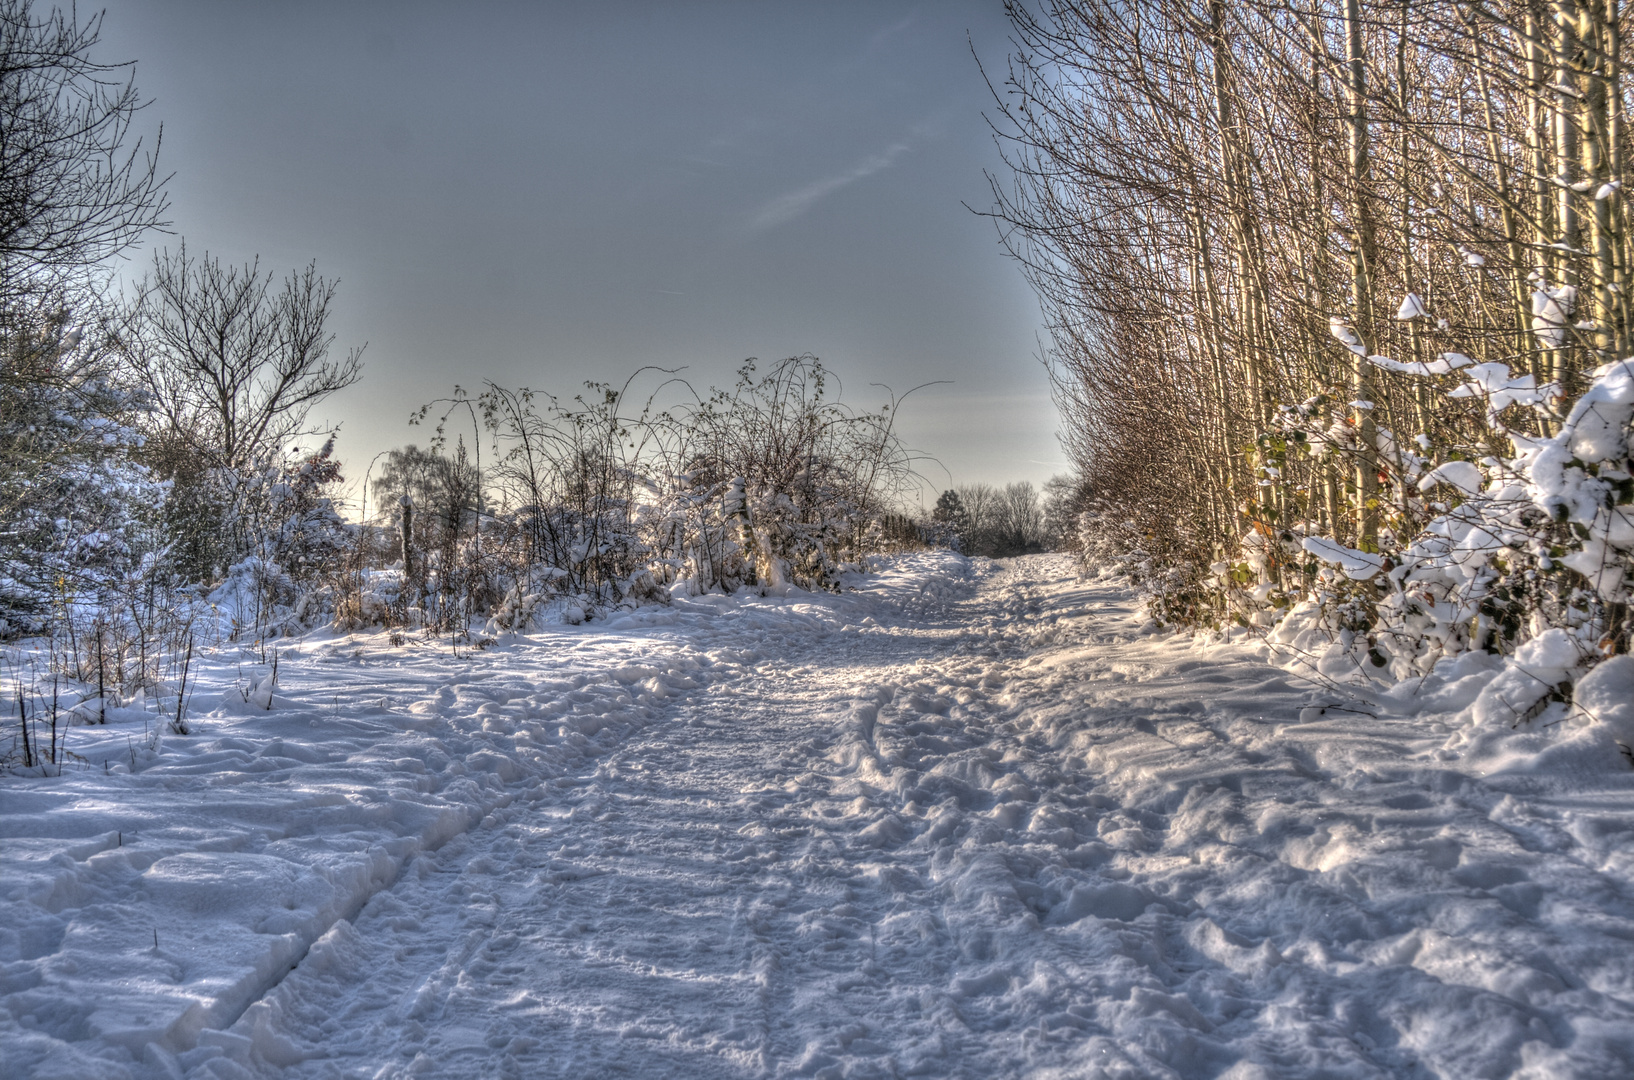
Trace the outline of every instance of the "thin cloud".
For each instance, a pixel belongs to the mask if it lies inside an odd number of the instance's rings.
[[[840,189],[890,167],[899,156],[911,149],[907,143],[896,143],[880,153],[871,156],[846,172],[814,182],[771,200],[758,209],[750,218],[750,225],[753,229],[762,230],[782,225],[805,214],[817,203]]]
[[[889,42],[891,38],[905,31],[919,20],[919,9],[915,8],[904,18],[873,33],[868,40],[865,51],[874,52]]]

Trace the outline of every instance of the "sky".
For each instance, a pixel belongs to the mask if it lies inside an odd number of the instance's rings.
[[[136,85],[152,101],[142,123],[163,126],[161,168],[172,171],[170,231],[152,242],[286,273],[309,262],[340,282],[332,324],[338,351],[367,343],[363,381],[319,406],[314,421],[340,425],[339,453],[355,475],[380,451],[427,437],[406,420],[421,404],[487,380],[570,396],[588,379],[618,381],[642,366],[682,367],[694,385],[729,385],[741,361],[813,353],[841,378],[846,402],[866,407],[925,382],[899,413],[906,441],[926,454],[927,502],[949,483],[1044,481],[1066,468],[1042,362],[1039,306],[987,220],[971,211],[992,204],[985,171],[1004,172],[985,119],[992,101],[971,47],[990,71],[1002,69],[1010,42],[1000,0],[905,3],[189,3],[178,0],[109,0],[101,58],[136,61]],[[137,279],[152,255],[143,249],[124,268]]]

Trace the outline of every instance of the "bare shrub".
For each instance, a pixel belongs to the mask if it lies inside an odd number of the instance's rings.
[[[762,373],[752,360],[744,365],[733,388],[700,395],[672,372],[646,368],[621,385],[594,383],[571,399],[489,384],[475,398],[461,391],[418,412],[419,420],[440,409],[431,449],[394,451],[376,486],[376,504],[393,508],[406,496],[414,509],[409,551],[379,588],[416,593],[393,617],[409,624],[458,633],[472,616],[486,615],[500,629],[523,628],[550,607],[570,622],[612,606],[667,600],[671,590],[837,588],[844,573],[863,569],[867,553],[905,545],[918,529],[893,509],[912,481],[912,458],[893,432],[898,399],[875,411],[857,411],[832,398],[833,378],[810,356],[781,361]],[[449,455],[449,422],[464,415],[479,423],[488,445],[486,470],[463,455],[461,439]],[[633,389],[642,379],[655,385],[641,397]],[[394,529],[403,520],[387,511]]]

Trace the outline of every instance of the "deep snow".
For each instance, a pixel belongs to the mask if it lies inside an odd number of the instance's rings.
[[[224,704],[152,753],[132,748],[149,716],[118,713],[107,728],[72,728],[69,745],[94,766],[53,778],[0,778],[0,1069],[7,1077],[1064,1076],[1079,1077],[1634,1076],[1634,769],[1496,769],[1502,755],[1460,751],[1482,677],[1414,708],[1364,709],[1288,677],[1247,644],[1211,645],[1156,632],[1114,580],[1079,581],[1065,558],[1037,557],[996,565],[930,553],[896,560],[845,595],[694,599],[504,641],[480,653],[318,634],[283,654],[271,709],[244,700],[237,661],[216,655],[201,678]]]

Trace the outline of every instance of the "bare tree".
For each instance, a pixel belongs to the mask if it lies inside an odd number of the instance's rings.
[[[1043,515],[1037,490],[1031,482],[1022,481],[1009,484],[1003,489],[999,502],[1000,533],[1005,554],[1023,554],[1041,551],[1043,547]]]
[[[953,492],[962,510],[965,526],[961,533],[962,547],[966,553],[997,557],[1006,557],[1044,550],[1045,540],[1043,512],[1038,491],[1030,482],[1023,481],[1000,487],[980,483],[960,486]]]
[[[19,287],[33,293],[54,276],[79,274],[129,247],[148,229],[162,225],[167,203],[157,165],[157,152],[143,153],[141,139],[130,139],[133,120],[145,103],[136,92],[129,64],[106,64],[91,58],[101,31],[100,13],[81,25],[73,9],[36,17],[28,0],[0,0],[0,286],[8,295]]]
[[[362,348],[351,349],[342,360],[329,356],[336,336],[327,327],[337,283],[316,274],[315,263],[289,275],[275,293],[273,274],[260,272],[258,260],[242,267],[225,265],[207,253],[195,261],[183,245],[178,251],[156,254],[152,271],[125,319],[121,342],[133,369],[151,394],[164,441],[215,467],[240,468],[255,460],[276,458],[290,440],[302,433],[312,406],[360,379]]]
[[[962,537],[964,551],[969,554],[992,555],[995,548],[999,508],[1002,492],[990,484],[977,483],[966,485],[961,485],[954,490],[963,508],[965,519],[965,525]]]

